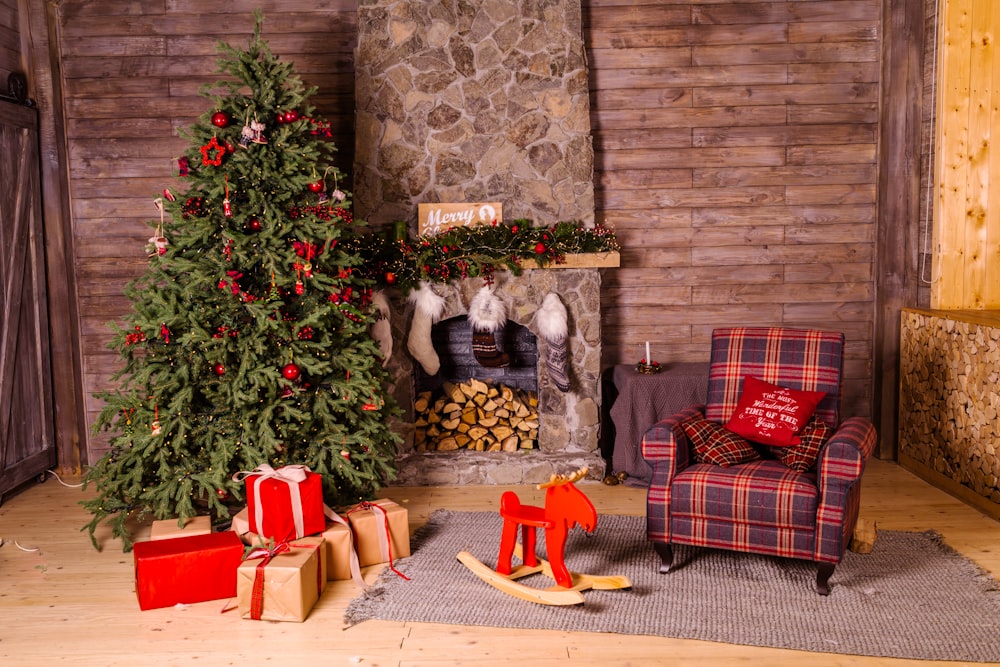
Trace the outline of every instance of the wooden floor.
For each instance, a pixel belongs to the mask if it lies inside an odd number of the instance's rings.
[[[118,542],[108,540],[102,552],[94,551],[81,527],[88,517],[77,503],[85,493],[52,479],[8,498],[0,511],[0,665],[33,667],[61,664],[88,666],[235,665],[336,665],[391,666],[472,665],[482,667],[585,665],[806,665],[928,665],[926,661],[875,659],[651,637],[520,630],[371,621],[344,629],[342,611],[357,591],[351,582],[333,582],[305,624],[243,621],[233,612],[222,614],[223,601],[140,612],[134,596],[132,555],[122,553]],[[939,531],[951,545],[1000,578],[1000,525],[891,463],[872,461],[864,480],[862,516],[877,521],[879,529]],[[384,494],[408,506],[412,529],[422,524],[434,509],[497,510],[501,487],[391,488]],[[644,489],[583,483],[600,514],[644,514]],[[532,488],[518,488],[524,502],[540,503],[542,495]],[[365,577],[372,580],[378,568],[370,568]]]

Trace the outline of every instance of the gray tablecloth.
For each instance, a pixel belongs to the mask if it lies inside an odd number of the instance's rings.
[[[659,374],[639,374],[633,365],[615,365],[613,373],[613,381],[618,395],[610,411],[615,430],[615,437],[612,455],[612,465],[614,472],[627,472],[630,485],[648,485],[651,477],[651,469],[641,456],[641,440],[646,430],[659,421],[675,414],[688,406],[704,403],[707,391],[708,377],[708,362],[668,363]]]

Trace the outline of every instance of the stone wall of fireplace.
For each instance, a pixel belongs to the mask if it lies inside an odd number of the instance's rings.
[[[526,219],[541,227],[568,220],[594,225],[593,146],[591,134],[588,71],[582,33],[582,7],[579,0],[359,0],[356,63],[356,130],[354,196],[356,214],[378,230],[404,220],[413,236],[417,230],[417,210],[420,203],[501,202],[504,220]],[[408,416],[400,428],[407,441],[398,455],[399,484],[505,484],[536,483],[586,465],[594,478],[604,474],[598,443],[600,403],[600,274],[597,268],[555,268],[496,274],[496,293],[506,302],[509,319],[530,328],[535,311],[549,291],[559,294],[569,313],[570,392],[560,392],[546,376],[546,341],[538,339],[538,390],[540,421],[537,449],[519,452],[417,452],[413,446],[413,360],[405,350],[413,309],[402,294],[390,295],[395,346],[389,365],[394,382],[392,391]],[[437,286],[448,301],[444,319],[463,314],[482,282],[480,278]]]
[[[414,362],[406,350],[413,310],[401,293],[392,295],[393,353],[387,366],[394,380],[391,392],[407,413],[399,428],[406,441],[399,451],[397,484],[531,484],[547,481],[552,473],[566,473],[583,466],[590,468],[592,477],[601,478],[604,472],[604,462],[599,452],[600,374],[601,343],[600,328],[600,275],[597,269],[565,269],[525,270],[519,277],[503,271],[496,275],[495,292],[505,302],[509,320],[537,332],[534,327],[535,312],[549,292],[557,293],[567,309],[569,326],[568,339],[570,390],[562,393],[549,379],[546,366],[547,344],[543,337],[538,337],[538,368],[539,427],[538,449],[512,453],[459,450],[448,452],[417,452],[414,446],[413,435]],[[465,314],[471,298],[482,285],[482,279],[475,278],[434,286],[446,300],[445,319]]]
[[[593,153],[587,64],[582,35],[582,12],[579,0],[360,0],[358,10],[358,44],[356,54],[356,131],[354,193],[356,214],[377,227],[403,219],[415,233],[418,203],[501,202],[505,219],[525,218],[544,225],[570,220],[594,223]]]

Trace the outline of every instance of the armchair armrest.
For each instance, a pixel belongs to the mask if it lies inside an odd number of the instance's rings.
[[[829,484],[851,484],[860,478],[866,462],[873,453],[877,439],[877,434],[874,426],[868,419],[860,417],[852,417],[842,422],[828,442],[824,445],[819,455],[817,466],[817,480],[823,494],[823,488]]]
[[[840,561],[848,543],[856,522],[860,505],[860,479],[867,461],[873,453],[877,439],[875,427],[868,419],[853,416],[843,422],[832,437],[821,449],[817,466],[817,481],[819,492],[819,500],[817,510],[817,534],[814,558],[820,562],[836,563]]]
[[[649,428],[643,436],[641,443],[641,449],[643,457],[654,469],[659,463],[667,461],[674,461],[679,469],[688,466],[690,454],[690,442],[679,424],[693,416],[704,416],[704,405],[695,405],[687,408],[678,413],[655,424]]]

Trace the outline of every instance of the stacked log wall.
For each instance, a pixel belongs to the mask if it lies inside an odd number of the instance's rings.
[[[1000,518],[1000,393],[1000,315],[978,311],[905,310],[902,315],[901,338],[899,429],[899,460],[902,465],[996,518]]]

